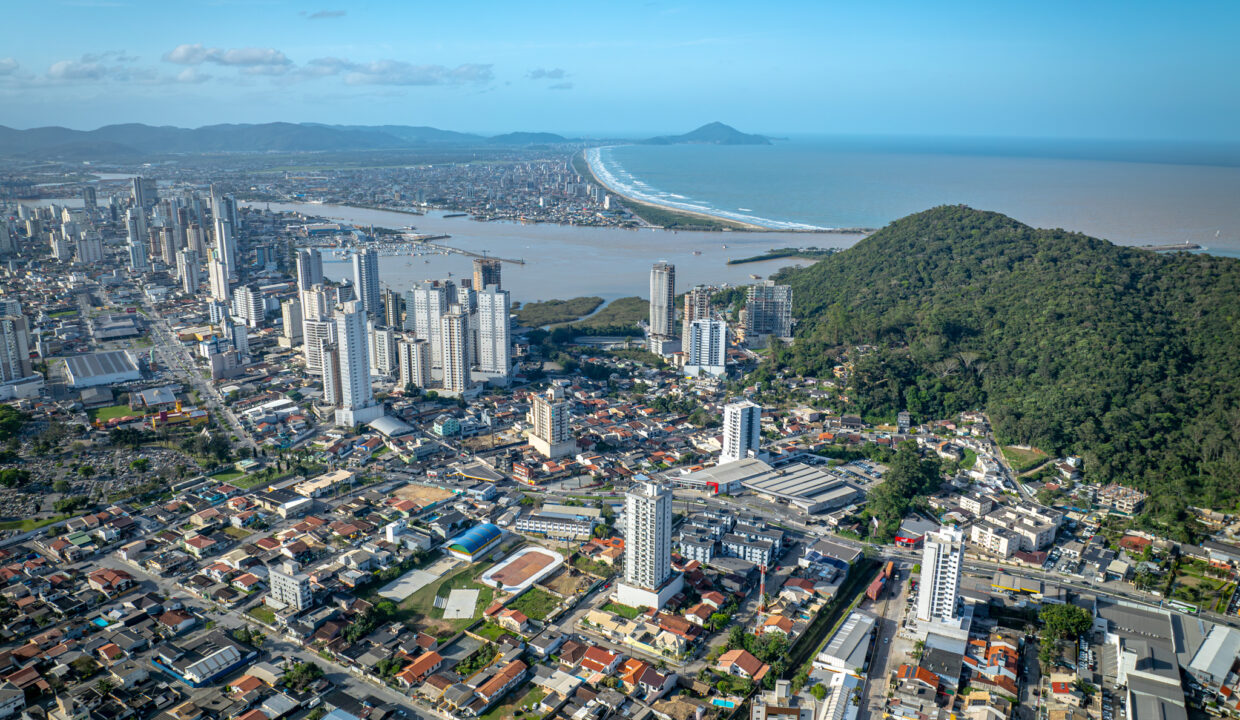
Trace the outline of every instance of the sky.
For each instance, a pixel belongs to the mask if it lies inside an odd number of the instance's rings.
[[[483,134],[522,130],[614,137],[685,131],[717,119],[747,132],[781,135],[848,134],[1240,141],[1240,2],[1046,1],[1042,2],[882,0],[785,2],[594,0],[514,2],[396,0],[295,2],[282,0],[5,0],[6,31],[0,44],[0,125],[21,128],[54,125],[83,129],[128,122],[191,127],[219,123],[301,122],[424,125]]]

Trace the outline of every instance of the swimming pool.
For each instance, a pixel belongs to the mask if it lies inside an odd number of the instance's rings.
[[[99,617],[92,620],[91,622],[99,627],[104,628],[110,625],[110,621],[102,617]]]
[[[712,698],[712,704],[721,707],[731,709],[737,707],[734,701],[717,698]]]

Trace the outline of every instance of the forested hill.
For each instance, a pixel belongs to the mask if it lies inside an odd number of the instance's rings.
[[[1000,440],[1084,456],[1087,478],[1135,484],[1153,492],[1152,509],[1167,520],[1180,515],[1185,504],[1232,510],[1240,497],[1240,261],[1204,255],[1161,255],[1061,230],[1034,229],[1000,214],[946,205],[899,220],[853,246],[808,268],[784,270],[781,278],[793,286],[798,340],[791,349],[776,352],[775,365],[823,377],[841,348],[872,343],[879,349],[857,361],[856,394],[861,412],[873,416],[907,408],[919,419],[943,418],[965,409],[983,407],[989,412]]]

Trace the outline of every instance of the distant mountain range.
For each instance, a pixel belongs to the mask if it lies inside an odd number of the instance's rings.
[[[99,159],[130,160],[150,156],[231,152],[310,152],[413,149],[430,146],[531,146],[586,141],[545,132],[512,132],[491,137],[421,126],[383,125],[375,126],[278,123],[259,124],[220,124],[191,129],[140,124],[110,125],[86,132],[60,127],[46,127],[21,130],[0,126],[0,155],[58,159]],[[636,141],[651,144],[715,144],[719,145],[770,144],[770,138],[742,133],[717,121],[683,135],[658,137]]]

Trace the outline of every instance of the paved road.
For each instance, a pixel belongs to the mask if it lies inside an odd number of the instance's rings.
[[[368,694],[409,709],[414,716],[423,720],[454,720],[436,710],[414,702],[413,698],[386,686],[361,677],[348,668],[308,650],[287,638],[267,632],[268,636],[261,649],[273,660],[287,658],[302,662],[313,662],[323,668],[328,679],[348,692],[351,697],[360,698]],[[201,617],[214,621],[218,627],[229,629],[258,626],[254,619],[244,614],[244,607],[216,612],[210,603],[194,596],[177,585],[173,580],[149,573],[110,555],[97,559],[96,566],[124,570],[163,596],[180,598],[185,604],[193,607]]]
[[[883,717],[889,678],[899,664],[907,661],[907,655],[893,652],[897,644],[895,640],[898,633],[909,591],[908,579],[911,563],[896,561],[896,575],[892,582],[896,584],[887,591],[879,602],[866,601],[860,608],[878,616],[877,630],[874,649],[863,689],[865,699],[858,712],[857,720],[870,720],[871,714],[879,719]]]
[[[152,320],[154,348],[166,366],[197,390],[202,401],[216,417],[224,419],[231,431],[242,445],[255,449],[257,445],[235,415],[226,405],[214,383],[202,377],[200,369],[195,366],[192,358],[184,346],[173,334],[170,326],[153,305],[146,305],[145,308]]]

